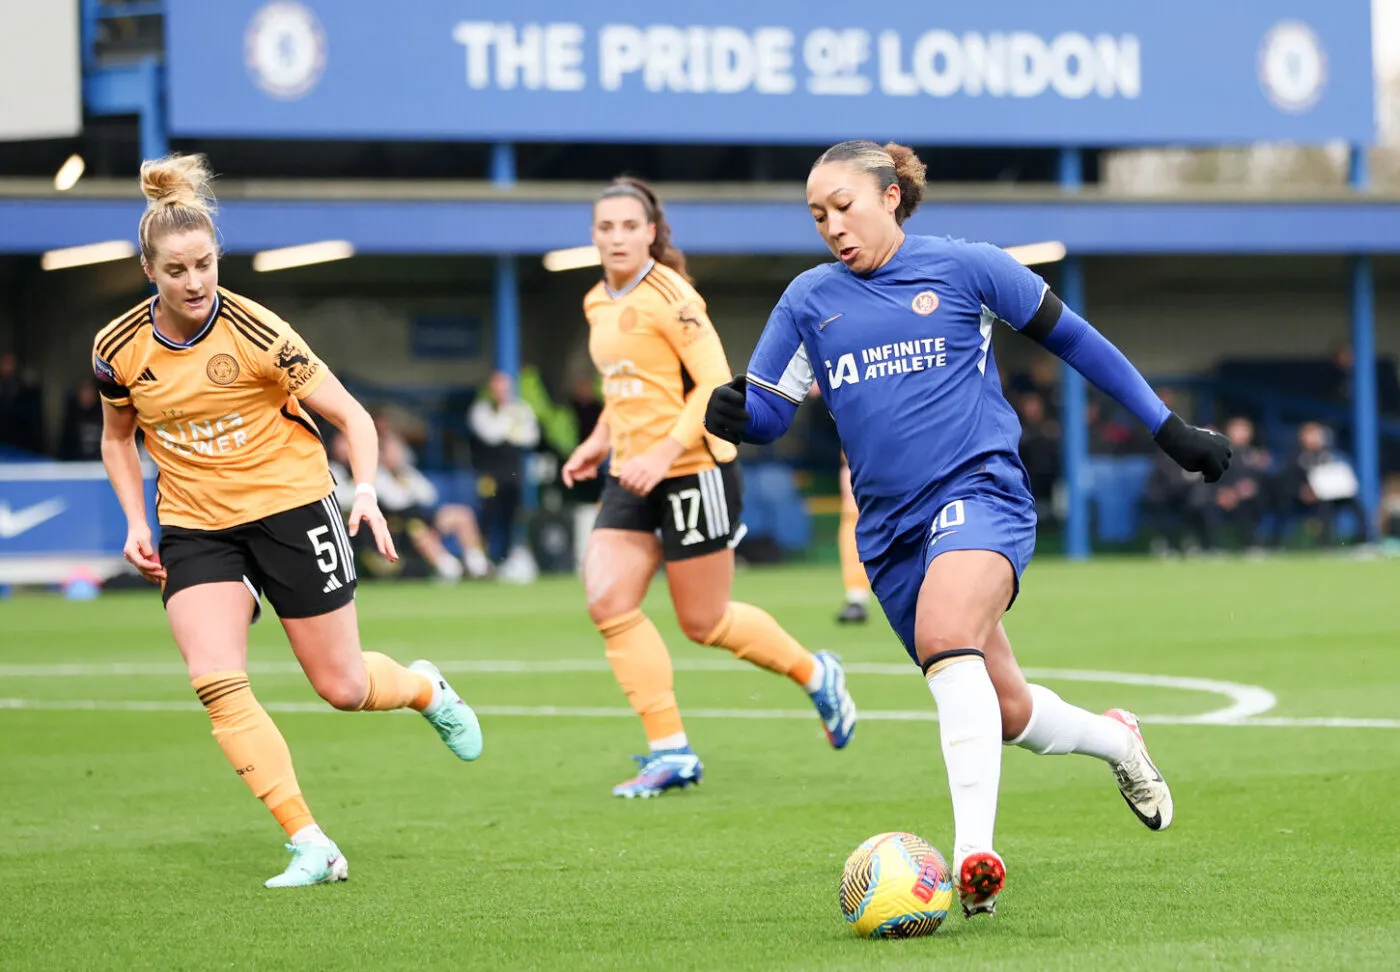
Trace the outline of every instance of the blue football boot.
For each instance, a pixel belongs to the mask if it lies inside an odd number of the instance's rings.
[[[647,755],[633,756],[639,765],[637,776],[613,787],[612,795],[629,799],[656,797],[668,790],[677,788],[684,789],[701,782],[703,775],[703,766],[698,756],[687,746],[679,749],[658,750]]]

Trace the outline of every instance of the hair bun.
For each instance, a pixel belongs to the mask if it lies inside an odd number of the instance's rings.
[[[211,187],[212,175],[204,154],[184,155],[175,154],[161,159],[144,161],[140,171],[141,188],[150,206],[184,205],[212,212],[214,199]]]
[[[214,236],[213,214],[216,204],[211,188],[212,176],[206,157],[201,154],[189,155],[174,154],[161,159],[144,161],[140,171],[140,184],[148,204],[138,229],[143,257],[149,262],[155,258],[155,242],[163,235],[196,227],[206,229]]]
[[[926,183],[926,166],[911,147],[891,142],[883,146],[894,162],[896,177],[901,190],[902,199],[898,212],[898,216],[901,223],[916,210],[922,200]]]

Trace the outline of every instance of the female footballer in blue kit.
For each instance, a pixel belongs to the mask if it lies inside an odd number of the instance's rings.
[[[1042,754],[1083,753],[1109,762],[1127,805],[1149,829],[1166,829],[1173,813],[1170,791],[1150,759],[1134,715],[1118,708],[1099,716],[1067,703],[1046,687],[1026,684],[1001,623],[1033,552],[1037,519],[1026,472],[1018,458],[1019,421],[1002,393],[989,342],[997,320],[1044,345],[1133,413],[1152,431],[1159,446],[1182,467],[1216,482],[1230,463],[1230,447],[1224,436],[1189,425],[1167,408],[1127,359],[1037,276],[995,246],[905,234],[902,225],[923,196],[924,166],[909,148],[856,140],[833,146],[815,162],[807,183],[807,200],[818,231],[839,261],[811,269],[791,282],[769,319],[746,374],[713,392],[704,422],[710,432],[729,441],[770,442],[784,433],[814,379],[838,426],[859,507],[858,544],[875,594],[908,652],[922,668],[934,698],[952,797],[955,831],[953,869],[966,916],[993,912],[1006,875],[993,843],[1003,741]]]

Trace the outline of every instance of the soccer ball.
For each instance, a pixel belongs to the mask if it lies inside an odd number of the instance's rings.
[[[869,938],[906,938],[930,935],[941,925],[953,901],[953,883],[948,865],[938,850],[920,837],[903,831],[875,835],[861,844],[846,861],[840,884],[840,901],[844,917],[858,935]]]

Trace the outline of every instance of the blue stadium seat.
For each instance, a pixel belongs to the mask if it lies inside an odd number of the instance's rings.
[[[1088,489],[1094,524],[1094,539],[1105,542],[1120,543],[1131,541],[1137,535],[1139,503],[1153,466],[1153,458],[1146,456],[1090,456],[1089,463],[1091,481]]]
[[[810,544],[812,528],[803,498],[798,491],[792,469],[782,462],[746,463],[743,467],[743,519],[752,537],[771,539],[786,551],[802,550]]]

